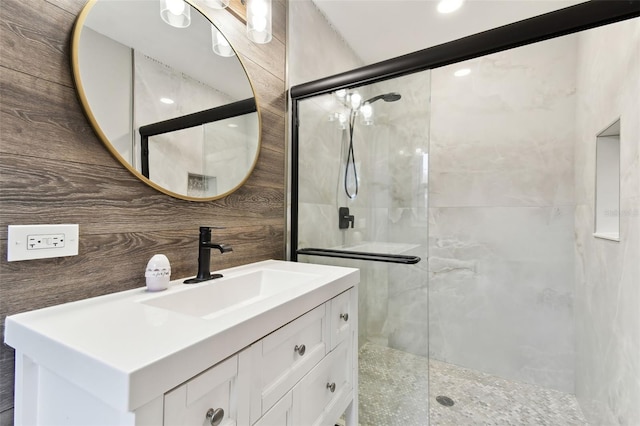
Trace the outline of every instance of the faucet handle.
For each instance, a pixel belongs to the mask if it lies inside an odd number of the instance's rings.
[[[217,248],[219,249],[221,253],[224,253],[233,251],[232,247],[230,245],[226,244],[219,244]]]
[[[224,227],[208,226],[200,226],[199,229],[200,236],[200,240],[202,243],[206,243],[211,242],[211,230],[214,229],[225,229]]]

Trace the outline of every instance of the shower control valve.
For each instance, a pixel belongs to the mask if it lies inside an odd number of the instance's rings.
[[[354,228],[354,216],[349,214],[349,208],[347,207],[339,207],[339,229],[345,229],[349,228],[349,223],[351,228]]]

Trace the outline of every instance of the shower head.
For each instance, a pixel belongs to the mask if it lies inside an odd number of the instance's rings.
[[[363,102],[363,104],[366,103],[372,103],[379,100],[382,100],[386,102],[393,102],[397,101],[401,98],[401,94],[400,94],[396,92],[392,92],[388,93],[375,96]]]

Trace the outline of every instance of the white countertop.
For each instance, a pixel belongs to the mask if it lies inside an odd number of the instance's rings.
[[[121,411],[132,411],[261,338],[272,331],[355,285],[360,281],[358,269],[270,260],[219,271],[225,278],[189,285],[182,284],[184,279],[172,281],[168,289],[157,293],[148,293],[145,287],[14,315],[6,318],[5,342],[38,364],[52,371]],[[184,314],[148,305],[140,302],[196,286],[221,285],[228,279],[241,274],[266,268],[284,271],[315,274],[319,277],[270,297],[209,319]]]

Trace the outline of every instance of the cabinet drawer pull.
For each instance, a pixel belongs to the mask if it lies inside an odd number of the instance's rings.
[[[211,426],[216,426],[220,425],[224,417],[224,411],[222,408],[218,408],[214,410],[215,409],[211,408],[207,411],[206,416],[206,418],[209,422]]]
[[[301,357],[302,356],[305,354],[306,348],[304,344],[299,346],[297,345],[295,346],[294,351],[298,353]]]
[[[344,320],[346,322],[347,322],[349,318],[349,314],[347,313],[342,313],[341,315],[340,313],[340,318]]]
[[[326,384],[326,388],[328,388],[332,393],[335,392],[336,386],[335,382],[331,382],[333,383],[328,383]]]

